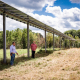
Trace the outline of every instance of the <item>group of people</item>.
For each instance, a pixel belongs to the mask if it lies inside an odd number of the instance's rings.
[[[15,54],[19,55],[18,54],[15,47],[15,42],[12,42],[12,45],[10,47],[10,54],[11,58],[10,65],[13,65],[15,57]],[[35,52],[37,48],[37,44],[36,46],[35,41],[33,41],[33,42],[30,47],[31,47],[32,53],[32,58],[35,58]]]

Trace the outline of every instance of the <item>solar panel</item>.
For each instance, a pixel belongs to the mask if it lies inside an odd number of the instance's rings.
[[[55,34],[59,36],[63,37],[67,39],[75,41],[76,40],[68,36],[53,28],[47,25],[36,19],[21,11],[5,3],[1,1],[0,2],[0,13],[2,16],[4,12],[5,13],[7,18],[8,16],[10,18],[21,22],[27,24],[28,21],[30,25],[34,25],[34,27],[44,30],[46,29],[47,32],[53,33],[54,31],[54,35]]]

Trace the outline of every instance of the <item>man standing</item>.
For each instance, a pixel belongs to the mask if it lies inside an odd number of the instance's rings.
[[[13,65],[15,57],[15,52],[18,56],[18,54],[15,47],[15,42],[12,42],[12,45],[10,47],[10,52],[11,58],[10,65]]]
[[[33,41],[33,43],[31,45],[32,54],[32,58],[35,58],[35,51],[37,48],[37,44],[36,46],[35,41]]]

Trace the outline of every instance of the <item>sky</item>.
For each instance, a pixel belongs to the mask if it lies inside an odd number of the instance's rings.
[[[16,8],[29,15],[42,22],[62,32],[63,33],[68,30],[74,29],[76,30],[80,29],[80,0],[1,0],[4,2]],[[6,18],[6,29],[9,30],[13,30],[18,28],[23,29],[23,28],[27,28],[27,25],[11,19],[10,18]],[[34,32],[37,32],[42,34],[43,36],[44,32],[44,31],[37,28],[35,28],[31,26],[30,25],[30,29]],[[0,31],[4,30],[3,29],[3,18],[4,17],[0,16]]]

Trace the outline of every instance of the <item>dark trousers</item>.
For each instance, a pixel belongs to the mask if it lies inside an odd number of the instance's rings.
[[[32,51],[32,58],[35,58],[35,51]]]
[[[15,57],[15,54],[12,54],[11,57],[10,65],[13,65]]]

